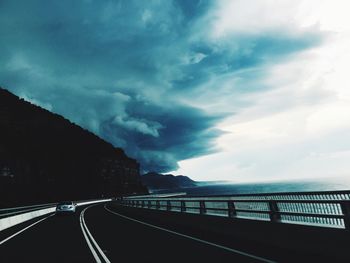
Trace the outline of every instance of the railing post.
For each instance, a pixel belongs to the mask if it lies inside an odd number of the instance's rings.
[[[206,212],[205,201],[201,201],[199,202],[200,206],[200,214],[202,215],[206,214]]]
[[[236,217],[236,212],[235,208],[234,203],[233,201],[229,201],[227,202],[228,208],[228,215],[231,219],[232,218]]]
[[[344,216],[344,225],[346,230],[350,230],[350,201],[343,201],[340,203],[341,205],[342,212]]]
[[[167,201],[167,211],[171,211],[171,202],[169,201]]]
[[[152,208],[151,207],[151,201],[148,201],[147,204],[148,209]]]
[[[181,212],[186,212],[186,205],[185,201],[181,201]]]
[[[268,203],[269,201],[270,214],[270,218],[271,222],[277,223],[280,222],[281,218],[279,212],[278,205],[277,207],[277,202],[274,200],[269,200]]]
[[[159,210],[160,208],[160,201],[158,199],[156,202],[156,209]]]

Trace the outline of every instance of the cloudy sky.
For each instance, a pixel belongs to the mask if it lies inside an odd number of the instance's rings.
[[[129,155],[139,160],[144,171],[173,172],[187,175],[197,180],[230,180],[239,181],[346,176],[350,168],[350,88],[348,79],[350,64],[350,3],[346,0],[221,0],[214,1],[196,0],[120,0],[64,0],[58,1],[36,0],[0,0],[0,85],[29,101],[60,114],[95,133],[117,146],[124,148]]]

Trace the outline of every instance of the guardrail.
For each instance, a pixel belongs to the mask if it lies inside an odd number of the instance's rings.
[[[184,213],[191,213],[203,215],[218,216],[247,219],[269,221],[273,223],[285,223],[317,226],[344,229],[350,230],[350,191],[329,191],[325,192],[304,192],[282,193],[242,195],[224,196],[196,197],[144,198],[125,198],[119,201],[122,205],[141,208],[170,211]]]
[[[188,194],[185,192],[177,192],[175,193],[158,194],[142,195],[128,196],[127,199],[138,199],[143,198],[141,199],[157,198],[174,197],[186,196]]]

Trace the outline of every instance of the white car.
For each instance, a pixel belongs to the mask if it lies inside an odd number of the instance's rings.
[[[56,214],[71,213],[75,213],[76,207],[76,206],[73,202],[69,201],[65,202],[62,202],[58,204],[57,203],[56,210]]]

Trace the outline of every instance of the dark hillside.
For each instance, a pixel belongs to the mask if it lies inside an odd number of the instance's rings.
[[[139,164],[133,159],[127,157],[122,149],[116,148],[92,133],[72,123],[61,116],[48,111],[23,100],[5,90],[0,88],[0,205],[22,204],[53,201],[67,199],[83,199],[137,192],[146,192],[146,188],[142,186],[139,176]]]
[[[153,172],[148,173],[141,176],[141,179],[144,185],[148,187],[149,189],[154,190],[176,189],[187,188],[189,187],[193,187],[197,186],[197,183],[186,176],[180,175],[175,176],[171,174],[161,174]]]

